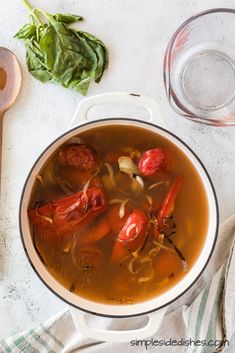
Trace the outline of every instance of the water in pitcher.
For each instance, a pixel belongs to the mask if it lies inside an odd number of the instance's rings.
[[[222,48],[219,50],[217,44],[215,49],[211,46],[210,48],[206,42],[190,48],[180,56],[175,64],[175,89],[176,87],[178,97],[181,97],[186,107],[190,110],[194,108],[203,111],[216,111],[228,105],[235,97],[235,68],[233,59],[234,55],[229,48]]]

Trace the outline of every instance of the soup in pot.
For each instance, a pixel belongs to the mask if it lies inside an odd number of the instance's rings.
[[[206,193],[199,174],[185,153],[166,138],[154,132],[133,126],[124,126],[113,125],[101,127],[92,128],[73,137],[60,147],[43,166],[36,178],[28,211],[34,245],[37,252],[47,269],[55,279],[70,291],[80,296],[100,303],[121,304],[130,304],[143,301],[159,295],[178,283],[192,267],[202,248],[208,229],[208,203]]]

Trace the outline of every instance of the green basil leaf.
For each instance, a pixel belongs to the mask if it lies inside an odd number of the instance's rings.
[[[86,94],[91,79],[95,77],[95,73],[97,65],[97,58],[95,53],[87,41],[83,38],[78,39],[77,35],[70,29],[60,22],[52,21],[41,38],[40,43],[40,49],[44,57],[46,66],[51,72],[55,80],[63,85],[74,89],[83,94]]]
[[[37,79],[41,81],[41,82],[45,82],[49,81],[53,79],[53,77],[51,73],[47,68],[44,61],[44,58],[38,50],[34,43],[28,40],[26,43],[26,60],[29,72]]]
[[[95,36],[88,33],[87,32],[77,31],[77,35],[82,37],[85,38],[96,54],[97,60],[97,66],[95,74],[95,81],[98,82],[100,81],[103,75],[104,70],[108,67],[108,52],[103,42],[97,38]]]
[[[81,16],[70,14],[57,14],[53,15],[50,15],[53,19],[59,22],[65,23],[66,24],[70,24],[80,21],[84,20],[83,19]]]
[[[69,25],[83,19],[79,16],[67,14],[56,14],[54,15],[46,14],[38,8],[36,12],[32,11],[30,16],[34,18],[36,25],[27,24],[17,33],[16,37],[25,40],[27,66],[30,73],[36,78],[42,82],[56,82],[67,88],[73,89],[84,95],[86,94],[90,84],[93,81],[99,82],[102,76],[104,71],[108,66],[108,52],[103,42],[94,36],[86,32],[78,31],[70,28]],[[46,23],[41,22],[43,15],[46,19]],[[38,14],[42,14],[39,18]]]
[[[18,33],[16,33],[14,37],[20,39],[25,39],[33,37],[36,33],[36,26],[32,24],[27,24],[23,26]]]

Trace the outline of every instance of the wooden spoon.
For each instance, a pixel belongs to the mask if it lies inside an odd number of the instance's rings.
[[[9,50],[0,46],[0,193],[1,191],[1,176],[2,154],[2,148],[3,126],[3,118],[4,114],[14,103],[19,92],[21,85],[22,79],[20,67],[17,59],[15,55]]]

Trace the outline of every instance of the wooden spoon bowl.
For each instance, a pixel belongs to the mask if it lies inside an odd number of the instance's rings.
[[[18,95],[21,85],[22,79],[20,67],[18,61],[16,57],[10,50],[6,48],[0,47],[0,191],[1,189],[1,175],[2,153],[2,146],[3,124],[3,118],[4,114],[14,103]]]

